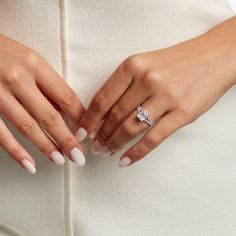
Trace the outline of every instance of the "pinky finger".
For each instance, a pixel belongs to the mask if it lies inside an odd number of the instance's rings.
[[[1,118],[0,119],[0,146],[8,152],[11,157],[30,173],[34,174],[36,173],[35,164],[34,160],[33,159],[30,155],[18,142],[9,130]]]
[[[182,117],[178,115],[176,111],[172,111],[164,115],[155,126],[142,137],[140,141],[139,141],[128,150],[128,151],[123,154],[119,161],[118,167],[125,167],[130,165],[141,159],[146,156],[146,155],[160,144],[167,138],[181,127],[183,126],[183,122]]]

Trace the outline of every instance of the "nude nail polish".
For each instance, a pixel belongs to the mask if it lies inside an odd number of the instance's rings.
[[[104,120],[100,121],[100,122],[96,129],[90,134],[89,138],[94,139],[95,138],[97,133],[104,122]]]
[[[79,142],[80,142],[84,141],[87,136],[88,133],[87,130],[82,127],[81,127],[76,131],[75,136],[78,141]]]
[[[102,151],[104,147],[100,142],[96,139],[92,145],[92,153],[96,155],[97,154],[101,154]]]
[[[89,137],[89,138],[94,139],[96,136],[97,131],[95,131],[91,133]]]
[[[34,174],[36,173],[36,169],[32,163],[28,160],[27,159],[23,159],[22,161],[21,159],[21,163],[23,166],[29,173]]]
[[[53,151],[50,156],[50,157],[55,163],[59,165],[63,165],[65,162],[65,160],[63,156],[60,152],[56,151]]]
[[[112,153],[108,147],[106,146],[108,145],[105,145],[102,151],[102,155],[105,157],[107,157],[111,155]]]
[[[121,159],[120,160],[118,166],[122,168],[125,167],[126,167],[131,163],[131,159],[127,156]]]
[[[70,156],[72,161],[73,161],[77,164],[81,166],[85,165],[86,160],[85,157],[82,152],[79,148],[76,147],[74,148],[70,151]]]

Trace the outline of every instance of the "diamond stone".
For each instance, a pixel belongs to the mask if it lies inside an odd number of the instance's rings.
[[[138,109],[138,113],[137,117],[138,117],[140,121],[144,121],[148,116],[149,115],[147,111],[146,111],[141,108]]]

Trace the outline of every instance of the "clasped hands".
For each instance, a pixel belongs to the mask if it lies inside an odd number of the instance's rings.
[[[231,22],[220,25],[206,33],[194,38],[167,48],[131,55],[120,64],[93,97],[87,109],[85,109],[78,96],[41,55],[19,43],[4,36],[0,35],[0,113],[13,123],[39,150],[57,164],[63,164],[65,160],[63,154],[67,156],[74,162],[82,166],[86,163],[80,143],[88,137],[93,138],[92,153],[111,157],[138,135],[145,131],[141,139],[121,155],[118,165],[122,167],[129,166],[144,157],[180,128],[195,121],[198,117],[212,107],[228,89],[236,83],[235,57],[232,52],[235,39],[217,37],[224,29],[226,34],[231,32],[227,27]],[[0,144],[10,155],[14,159],[30,172],[35,173],[35,162],[33,158],[15,138],[6,126],[0,119]],[[156,124],[152,127],[137,118],[137,108],[140,104],[149,114],[149,118]],[[78,129],[74,135],[61,117],[61,112],[68,116]]]

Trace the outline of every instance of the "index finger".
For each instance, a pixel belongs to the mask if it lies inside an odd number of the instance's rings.
[[[98,91],[93,98],[90,103],[87,110],[83,115],[78,125],[79,129],[77,131],[75,135],[79,142],[83,141],[87,135],[92,133],[101,121],[105,115],[121,96],[127,89],[130,85],[133,79],[133,77],[129,71],[126,68],[125,64],[123,63],[114,71],[110,77]]]

